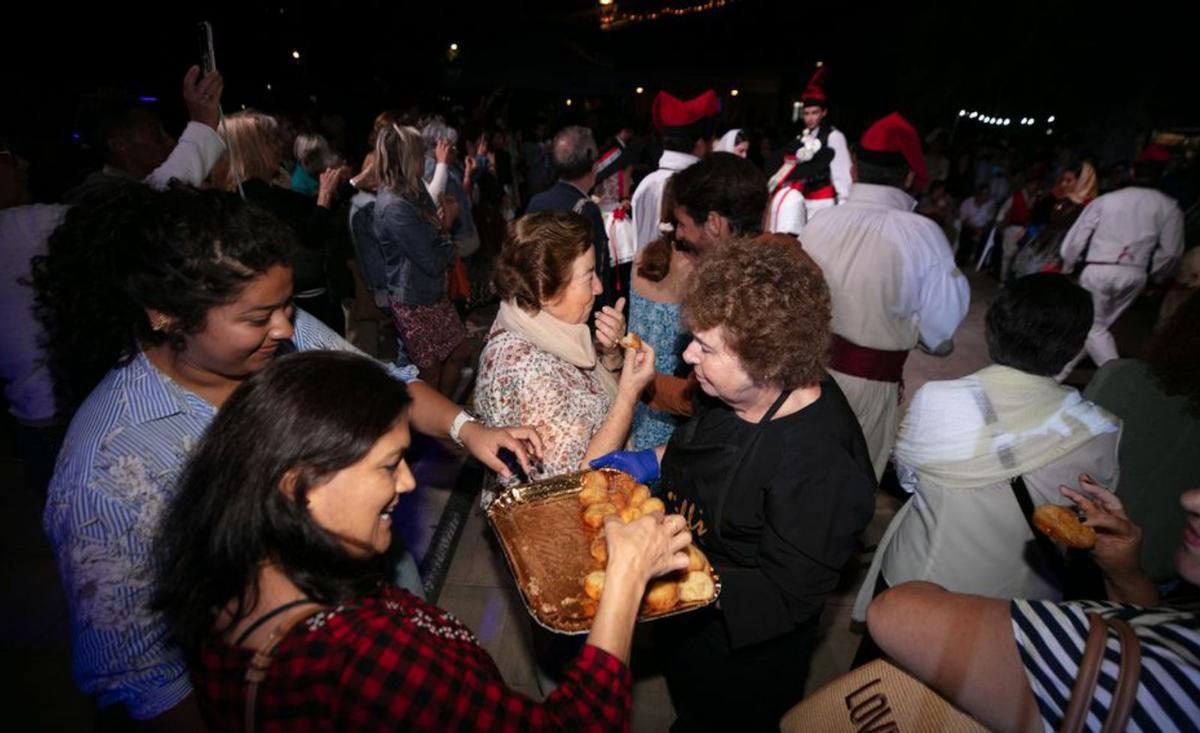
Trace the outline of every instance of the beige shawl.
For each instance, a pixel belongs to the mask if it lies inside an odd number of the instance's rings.
[[[599,362],[590,330],[586,324],[568,324],[541,310],[535,315],[530,315],[512,301],[502,301],[496,320],[496,326],[531,342],[541,350],[551,354],[584,371],[593,372],[610,398],[615,398],[617,391],[617,378]]]

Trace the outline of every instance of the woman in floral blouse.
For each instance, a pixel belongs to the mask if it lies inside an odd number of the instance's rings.
[[[594,333],[587,325],[600,284],[596,276],[591,227],[581,215],[562,212],[541,212],[524,216],[513,225],[497,265],[496,286],[503,303],[481,356],[475,403],[483,421],[492,426],[515,421],[537,428],[543,440],[543,464],[530,478],[536,479],[575,470],[587,461],[622,447],[627,439],[634,410],[641,392],[654,376],[655,352],[647,343],[622,355],[618,341],[626,334],[621,302],[596,314]]]
[[[466,627],[449,614],[388,583],[381,560],[391,540],[391,511],[416,483],[404,459],[410,438],[408,389],[372,360],[348,353],[316,352],[288,355],[248,379],[224,405],[190,461],[161,533],[158,601],[188,661],[209,730],[300,731],[322,730],[389,731],[628,731],[632,680],[627,664],[633,627],[645,584],[654,577],[687,566],[688,533],[682,516],[651,515],[629,524],[613,522],[606,527],[608,554],[606,583],[587,643],[568,669],[561,685],[540,704],[506,687],[495,664]],[[250,683],[247,668],[264,670]]]

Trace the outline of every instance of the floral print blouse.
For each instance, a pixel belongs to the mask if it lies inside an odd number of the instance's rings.
[[[529,478],[535,480],[577,470],[593,436],[600,428],[612,405],[612,398],[606,393],[595,371],[581,369],[560,358],[540,349],[531,342],[510,332],[494,327],[482,352],[475,396],[475,407],[482,421],[489,426],[526,425],[537,429],[543,441],[544,452],[542,464]]]

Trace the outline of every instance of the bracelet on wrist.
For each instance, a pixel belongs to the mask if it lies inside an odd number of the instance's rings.
[[[457,446],[463,446],[460,434],[463,427],[469,422],[478,422],[477,418],[473,416],[465,410],[461,410],[455,417],[451,424],[448,432],[451,439]]]

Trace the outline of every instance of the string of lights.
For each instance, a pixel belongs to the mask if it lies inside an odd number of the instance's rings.
[[[958,115],[960,119],[964,118],[971,121],[994,126],[1007,127],[1013,124],[1012,118],[995,116],[973,110],[960,109]],[[1016,122],[1021,126],[1027,126],[1031,127],[1037,125],[1037,119],[1033,117],[1022,117]],[[1047,126],[1052,125],[1056,120],[1056,115],[1049,115],[1045,121]],[[1047,134],[1052,134],[1052,128],[1047,128]]]
[[[669,6],[656,10],[626,12],[620,11],[615,0],[599,0],[601,29],[607,30],[629,24],[652,21],[665,17],[677,17],[707,12],[719,9],[731,4],[738,0],[710,0],[692,5],[675,7]]]

